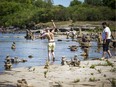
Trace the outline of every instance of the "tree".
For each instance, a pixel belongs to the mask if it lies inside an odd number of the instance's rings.
[[[53,0],[43,0],[48,4],[45,6],[50,7],[51,7],[53,3]]]
[[[114,9],[116,8],[116,0],[103,0],[103,5],[106,6],[110,7]]]
[[[87,4],[95,6],[98,6],[103,4],[102,1],[103,0],[84,0],[84,3]]]
[[[70,2],[70,6],[73,6],[81,4],[81,2],[77,0],[74,0]]]
[[[36,0],[35,2],[34,0],[34,5],[40,8],[44,8],[46,5],[46,3],[41,0]]]

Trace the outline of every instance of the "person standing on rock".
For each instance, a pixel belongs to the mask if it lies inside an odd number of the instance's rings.
[[[103,51],[102,58],[100,59],[104,59],[106,55],[107,52],[108,54],[111,59],[112,55],[109,49],[109,44],[111,40],[111,31],[106,22],[104,22],[102,23],[103,29],[104,29],[102,33],[103,45]]]
[[[54,51],[55,47],[54,34],[56,27],[56,26],[53,20],[51,20],[53,25],[53,27],[51,28],[47,27],[45,30],[45,33],[39,37],[43,38],[41,37],[46,37],[48,40],[48,60],[50,60],[50,56],[52,56],[52,60],[55,61],[55,56]]]

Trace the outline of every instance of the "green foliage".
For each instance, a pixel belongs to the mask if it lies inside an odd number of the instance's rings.
[[[95,6],[99,6],[100,5],[101,7],[102,3],[103,5],[102,0],[85,0],[84,3]]]
[[[91,65],[90,68],[95,69],[95,65]]]
[[[94,75],[94,73],[91,73],[91,75]]]
[[[80,82],[80,79],[77,79],[73,81],[75,83]]]
[[[90,80],[88,81],[92,82],[96,81],[95,77],[93,77],[88,79]]]
[[[11,2],[1,2],[0,5],[0,12],[1,10],[0,16],[4,16],[15,13],[16,12],[21,9],[20,4],[19,3]]]
[[[101,73],[101,69],[96,70],[100,73]]]
[[[73,6],[81,4],[81,2],[77,0],[74,0],[70,2],[70,6]]]
[[[73,20],[73,22],[78,21],[92,21],[109,20],[115,20],[116,17],[115,12],[115,5],[114,7],[115,0],[103,0],[102,4],[100,4],[101,0],[85,0],[85,3],[81,3],[79,0],[75,0],[71,1],[70,5],[69,7],[65,7],[61,5],[55,6],[53,4],[51,1],[51,0],[17,0],[0,0],[0,19],[0,26],[8,26],[12,25],[21,26],[28,24],[33,21],[35,23],[44,22],[48,22],[52,19],[58,21],[66,21]],[[108,1],[108,3],[105,2]],[[46,1],[48,2],[45,2]]]
[[[108,79],[110,82],[112,86],[112,87],[116,87],[116,79],[114,78]]]
[[[101,0],[103,1],[103,5],[106,6],[107,6],[114,9],[116,8],[116,0]]]
[[[116,68],[113,68],[109,71],[113,72],[116,72]]]
[[[114,9],[116,8],[116,0],[85,0],[84,3],[89,5],[96,6],[106,6],[111,8]]]
[[[106,60],[107,64],[110,66],[114,67],[114,64],[112,63],[108,60]]]

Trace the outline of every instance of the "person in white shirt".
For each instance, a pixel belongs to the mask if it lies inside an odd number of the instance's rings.
[[[104,29],[102,33],[103,45],[103,54],[101,59],[104,59],[106,55],[107,52],[108,54],[111,59],[112,55],[109,49],[109,44],[111,40],[111,33],[110,29],[107,24],[108,23],[104,22],[102,23],[103,29]]]

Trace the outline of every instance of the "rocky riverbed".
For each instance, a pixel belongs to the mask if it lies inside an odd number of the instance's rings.
[[[58,65],[51,63],[50,64],[48,69],[45,69],[44,66],[36,66],[30,67],[14,68],[10,71],[5,71],[4,73],[0,74],[0,87],[116,87],[116,56],[113,56],[113,57],[107,60],[93,60],[81,61],[79,66],[77,67],[65,65]],[[23,85],[21,86],[16,86],[18,85]],[[25,82],[26,80],[26,84]]]

